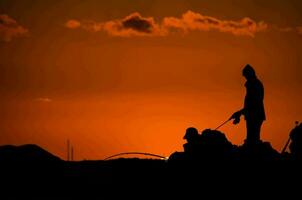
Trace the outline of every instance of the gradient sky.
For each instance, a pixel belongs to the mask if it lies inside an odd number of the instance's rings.
[[[283,147],[296,120],[302,120],[301,90],[302,82],[302,57],[302,2],[298,0],[161,0],[113,0],[109,1],[87,0],[0,0],[0,145],[34,143],[65,159],[66,155],[66,139],[70,139],[74,147],[76,160],[89,159],[100,159],[113,154],[128,151],[137,151],[153,153],[167,156],[173,152],[182,150],[182,138],[187,127],[194,126],[201,131],[207,128],[215,128],[235,111],[242,107],[245,93],[244,80],[240,73],[245,64],[251,63],[265,87],[265,101],[267,120],[263,126],[262,139],[270,142],[278,151]],[[242,144],[245,137],[245,125],[243,120],[237,127],[229,123],[221,129],[234,144]]]

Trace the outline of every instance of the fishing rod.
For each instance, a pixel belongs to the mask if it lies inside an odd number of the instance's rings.
[[[231,120],[231,118],[229,119],[228,120],[224,122],[215,129],[216,130],[217,130],[226,124]]]
[[[226,124],[233,119],[234,119],[233,124],[238,124],[240,121],[240,116],[239,118],[235,117],[236,118],[232,117],[235,115],[232,115],[229,119],[224,122],[215,129],[213,130],[217,130]]]
[[[288,146],[291,140],[291,138],[288,138],[287,142],[286,143],[281,152],[281,154],[284,154],[287,149]]]
[[[159,158],[163,160],[167,160],[169,158],[164,156],[163,156],[150,153],[138,152],[123,152],[125,153],[121,153],[110,156],[104,159],[104,160],[108,160],[112,158],[124,155],[142,155],[155,157]]]

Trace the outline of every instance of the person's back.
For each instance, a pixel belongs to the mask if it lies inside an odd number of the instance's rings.
[[[260,80],[256,77],[254,77],[250,79],[245,83],[246,90],[246,94],[244,104],[245,111],[244,115],[246,119],[250,119],[265,120],[266,118],[265,113],[263,99],[264,101],[264,89],[263,85]]]

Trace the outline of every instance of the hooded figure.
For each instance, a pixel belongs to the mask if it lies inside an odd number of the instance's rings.
[[[264,88],[262,83],[257,77],[254,69],[250,65],[246,65],[242,72],[242,74],[247,80],[245,84],[246,90],[246,94],[244,102],[244,108],[236,112],[232,115],[231,119],[235,119],[234,124],[240,123],[240,115],[244,115],[246,121],[247,135],[245,143],[252,145],[256,144],[260,142],[260,134],[262,123],[266,119],[263,100],[264,100]]]

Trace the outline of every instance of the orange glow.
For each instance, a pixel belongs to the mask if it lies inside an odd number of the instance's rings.
[[[241,68],[248,63],[255,67],[257,73],[265,88],[265,102],[267,117],[263,127],[262,136],[263,140],[270,141],[278,151],[282,148],[295,121],[302,120],[301,91],[302,37],[301,33],[302,19],[300,12],[302,5],[300,1],[293,7],[285,2],[281,5],[273,3],[269,6],[264,3],[261,8],[250,0],[237,7],[224,0],[218,5],[209,1],[199,1],[195,0],[174,2],[169,1],[155,3],[136,1],[131,5],[124,3],[97,3],[91,0],[76,4],[69,0],[59,1],[50,6],[47,2],[42,1],[33,5],[29,13],[24,12],[24,3],[12,1],[1,3],[0,16],[4,14],[14,20],[16,27],[22,27],[27,36],[11,36],[7,40],[8,28],[0,22],[0,122],[0,145],[34,143],[65,159],[66,155],[66,140],[70,139],[74,146],[75,160],[90,159],[101,159],[116,153],[131,151],[149,152],[166,156],[175,151],[182,151],[183,135],[187,127],[194,126],[201,131],[207,128],[215,128],[228,118],[235,111],[242,107],[245,93],[244,79],[241,75]],[[140,20],[149,21],[155,30],[138,34],[137,31],[119,32],[124,26],[120,23],[134,15]],[[229,123],[221,129],[234,144],[242,144],[245,137],[245,125],[243,120],[237,127]],[[190,10],[194,11],[192,15],[220,22],[218,26],[189,24],[181,16]],[[115,22],[115,34],[109,34],[98,26],[100,22]],[[171,22],[182,23],[182,31],[165,30],[162,35],[164,23]],[[280,13],[287,16],[288,22],[280,18]],[[149,33],[157,37],[146,37]],[[128,37],[121,37],[125,32]]]

